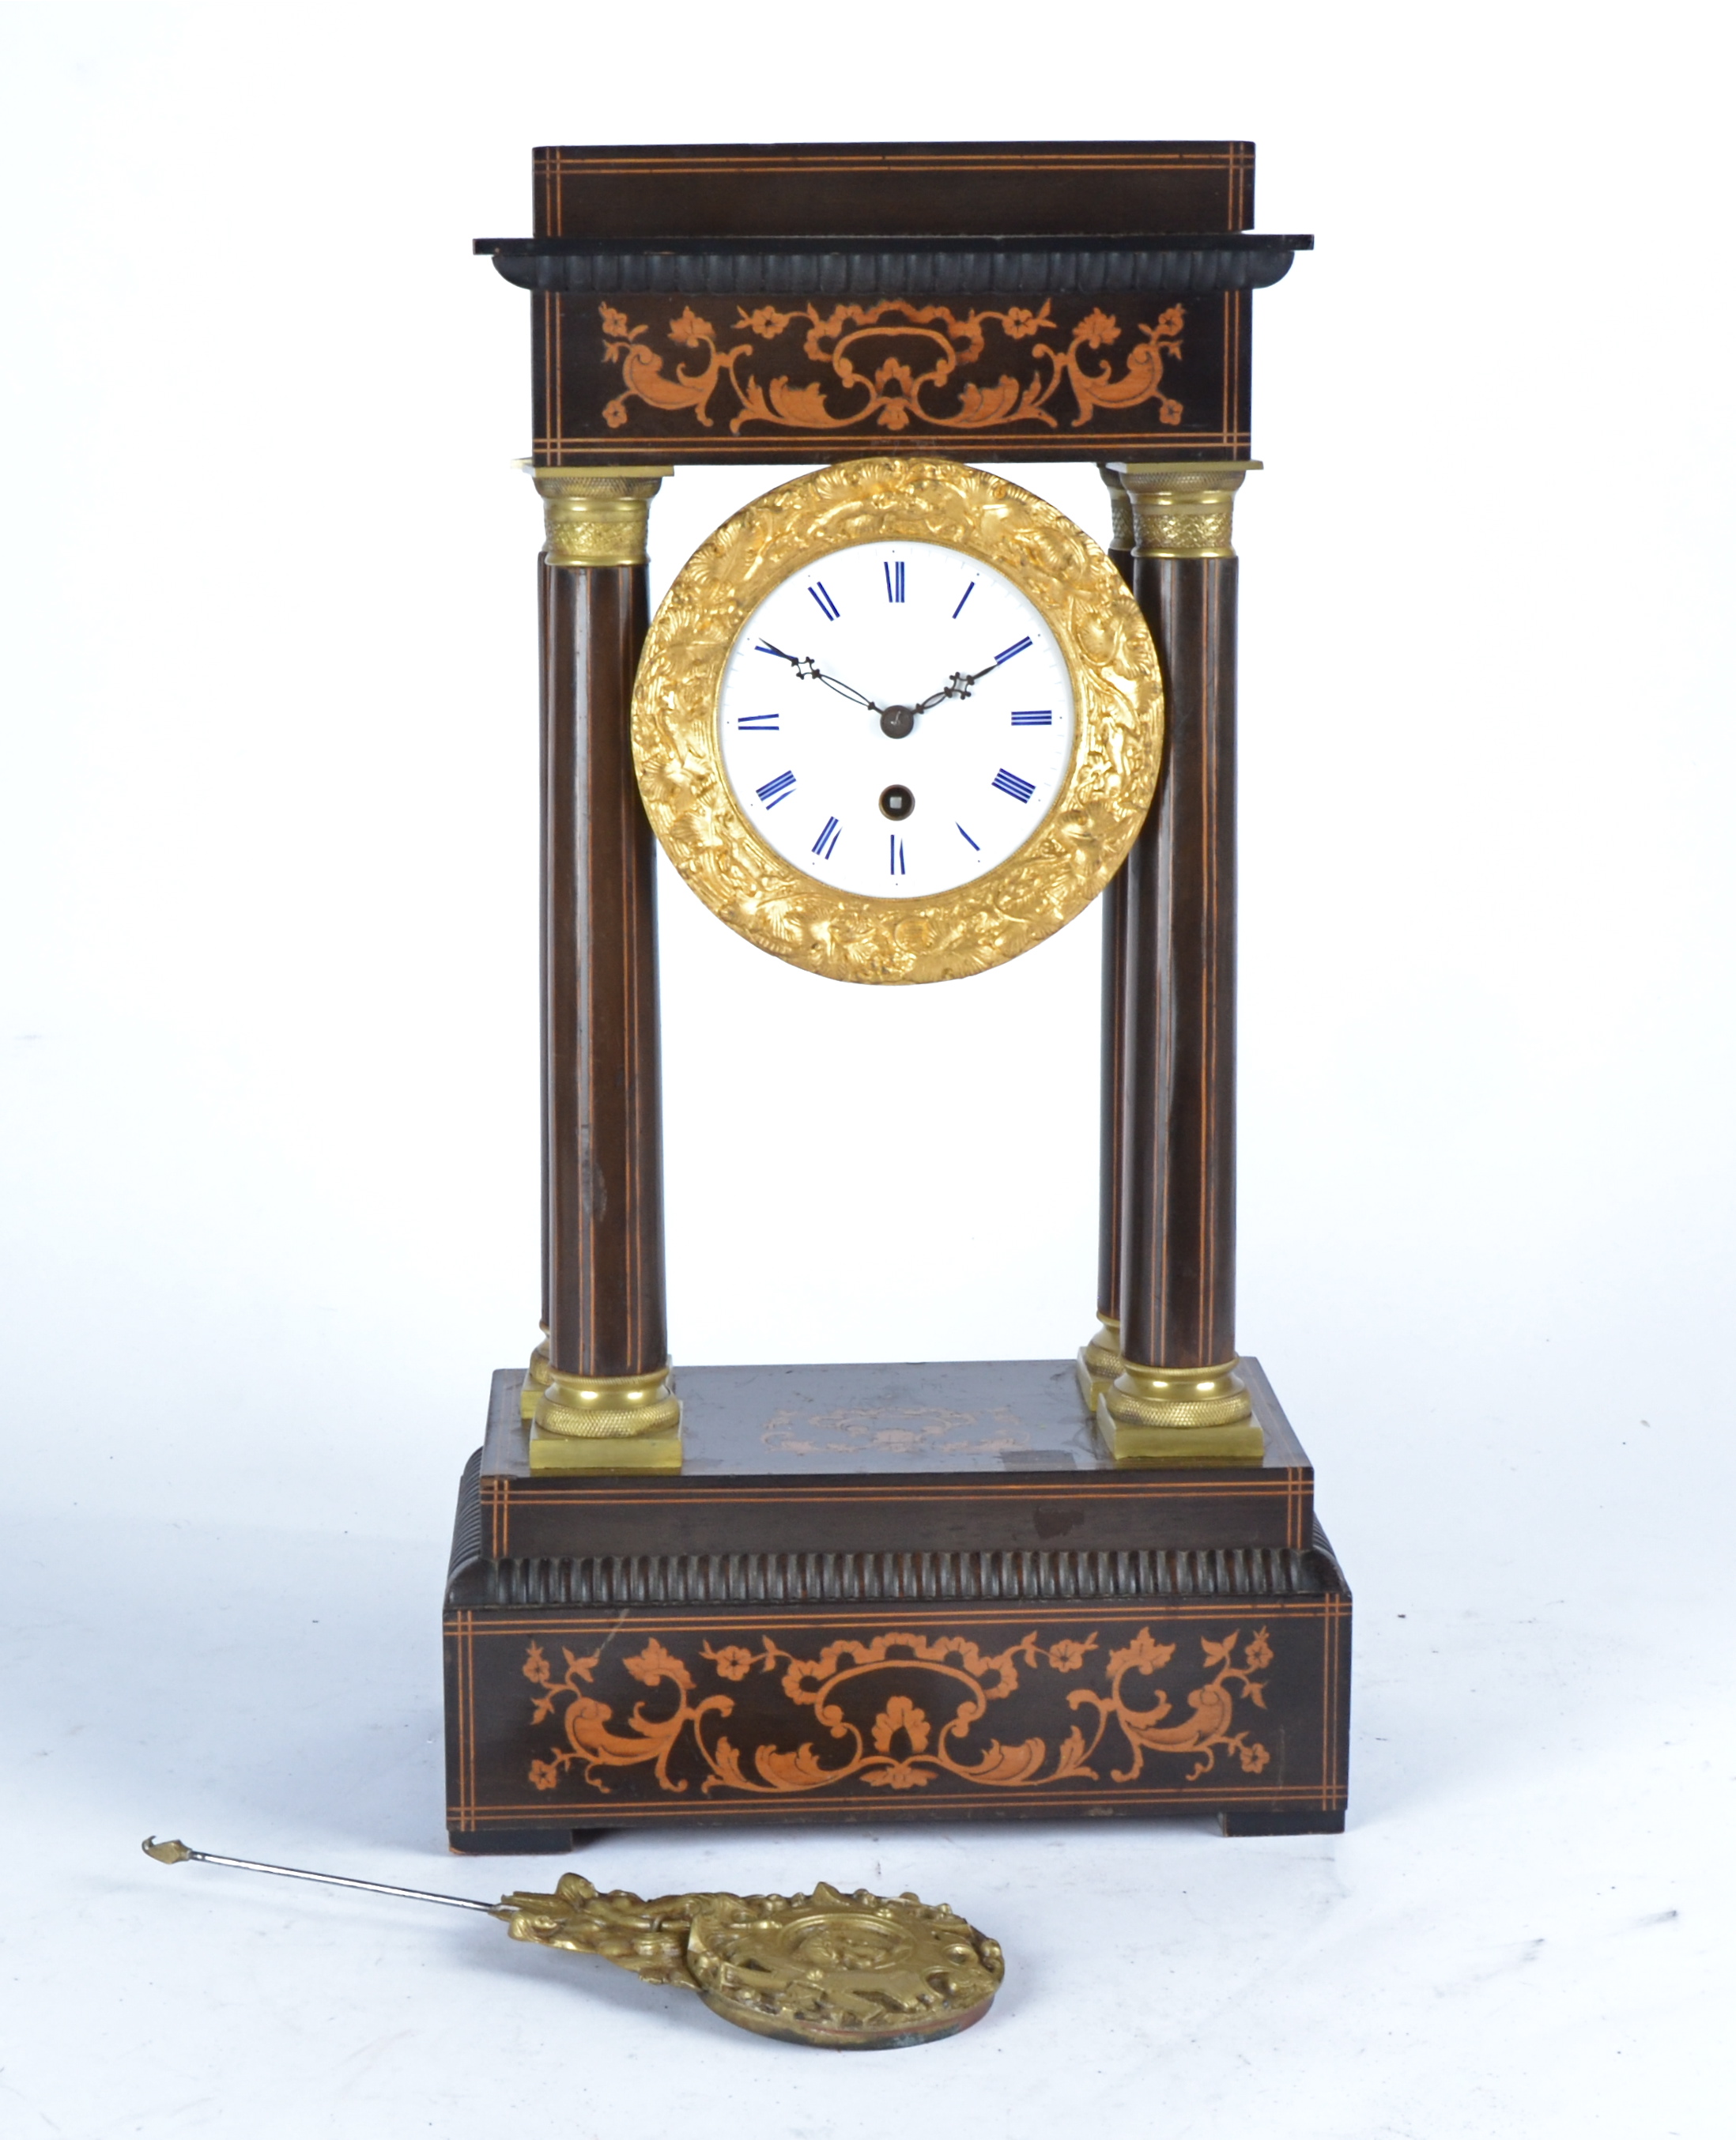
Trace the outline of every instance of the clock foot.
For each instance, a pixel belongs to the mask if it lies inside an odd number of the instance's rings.
[[[1233,1360],[1221,1365],[1188,1368],[1150,1368],[1128,1363],[1114,1384],[1099,1400],[1096,1416],[1098,1438],[1106,1453],[1119,1465],[1185,1467],[1262,1463],[1265,1448],[1263,1432],[1253,1416],[1251,1396]]]
[[[1227,1837],[1282,1836],[1344,1833],[1346,1818],[1342,1804],[1322,1804],[1317,1806],[1289,1806],[1268,1809],[1238,1807],[1221,1810],[1218,1815],[1221,1833]]]
[[[1098,1332],[1076,1354],[1076,1373],[1081,1398],[1087,1412],[1095,1419],[1099,1399],[1107,1393],[1126,1365],[1121,1350],[1121,1325],[1116,1318],[1101,1315]]]

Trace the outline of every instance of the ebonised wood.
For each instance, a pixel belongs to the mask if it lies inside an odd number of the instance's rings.
[[[640,798],[630,755],[627,708],[648,611],[644,567],[568,568],[544,566],[547,799],[545,865],[547,1179],[551,1362],[559,1372],[608,1377],[648,1373],[667,1363],[654,841]]]
[[[538,233],[644,238],[655,235],[740,241],[777,235],[885,238],[993,235],[1012,229],[1043,234],[1229,233],[1247,230],[1253,215],[1254,148],[1248,142],[1066,142],[840,143],[549,146],[534,152],[535,228]]]
[[[961,458],[1068,461],[1085,452],[1179,459],[1243,458],[1248,453],[1250,292],[1278,281],[1312,237],[1251,232],[1254,152],[1244,142],[552,148],[537,151],[536,233],[475,241],[508,281],[532,293],[537,465],[815,462],[890,447]]]
[[[1128,923],[1128,873],[1125,864],[1102,894],[1098,1252],[1096,1307],[1100,1319],[1117,1320],[1121,1315],[1122,1118],[1125,1102],[1126,969]],[[1111,544],[1107,554],[1131,585],[1133,562],[1130,550]]]
[[[1128,909],[1121,1211],[1121,1330],[1123,1354],[1131,1364],[1174,1368],[1222,1364],[1234,1357],[1235,1095],[1235,650],[1237,561],[1233,558],[1138,558],[1133,585],[1157,645],[1165,681],[1165,743],[1157,799],[1126,863]]]
[[[474,252],[491,256],[502,277],[525,291],[594,295],[679,295],[684,298],[809,297],[865,300],[910,297],[934,299],[1086,296],[1174,298],[1268,288],[1284,277],[1297,251],[1312,248],[1312,238],[1247,235],[1203,241],[1153,234],[1142,242],[1108,247],[1091,240],[1047,241],[1012,231],[991,245],[963,246],[950,239],[817,246],[812,238],[765,239],[707,252],[674,238],[626,243],[584,238],[477,239]]]

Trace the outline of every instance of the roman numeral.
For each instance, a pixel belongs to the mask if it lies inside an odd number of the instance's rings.
[[[974,852],[980,852],[980,846],[962,826],[955,824],[955,829],[959,830],[962,837]]]
[[[883,561],[883,566],[888,602],[902,604],[905,598],[905,567],[903,561]]]
[[[822,583],[816,582],[809,588],[809,592],[829,621],[836,621],[840,615],[839,610]]]
[[[756,793],[767,809],[774,807],[788,795],[796,784],[796,778],[792,772],[786,771],[757,788]]]
[[[737,725],[739,731],[756,733],[779,733],[779,715],[776,713],[765,713],[738,717]]]
[[[997,773],[991,784],[996,789],[1022,803],[1028,803],[1035,792],[1034,784],[1003,768]]]
[[[959,603],[952,613],[953,619],[956,620],[974,590],[977,582],[973,579],[967,587]]]
[[[896,835],[889,835],[889,871],[893,876],[902,876],[906,873],[904,844]]]
[[[1034,711],[1013,711],[1011,717],[1012,725],[1032,727],[1052,725],[1052,711],[1047,710]]]
[[[1029,636],[1026,636],[994,656],[996,665],[1003,664],[1031,646],[1033,642]]]
[[[830,860],[841,837],[839,822],[835,816],[829,817],[812,847],[812,852],[823,859]]]

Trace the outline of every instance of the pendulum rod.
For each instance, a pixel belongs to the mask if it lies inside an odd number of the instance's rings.
[[[159,1842],[153,1835],[140,1845],[145,1853],[160,1863],[172,1863],[191,1861],[260,1872],[316,1883],[480,1912],[498,1917],[512,1914],[500,1904],[340,1876],[323,1874],[302,1869],[194,1850],[176,1839]]]

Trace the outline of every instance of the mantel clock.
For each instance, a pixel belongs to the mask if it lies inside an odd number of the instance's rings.
[[[537,233],[477,244],[532,300],[536,486],[542,495],[543,1336],[527,1368],[495,1373],[485,1441],[462,1481],[446,1613],[449,1833],[460,1851],[565,1850],[580,1831],[640,1823],[1080,1817],[1209,1809],[1238,1834],[1336,1830],[1345,1807],[1350,1595],[1313,1512],[1312,1470],[1263,1372],[1234,1342],[1234,497],[1249,469],[1250,303],[1312,240],[1251,232],[1253,150],[1243,142],[547,149],[536,154]],[[656,843],[719,920],[770,955],[846,984],[939,983],[1011,959],[1096,906],[1103,925],[1101,1215],[1095,1324],[1074,1361],[673,1367],[664,1309],[654,854]],[[683,465],[818,464],[746,505],[705,542],[649,617],[645,550],[653,496]],[[977,461],[1094,461],[1106,483],[1107,544]]]

